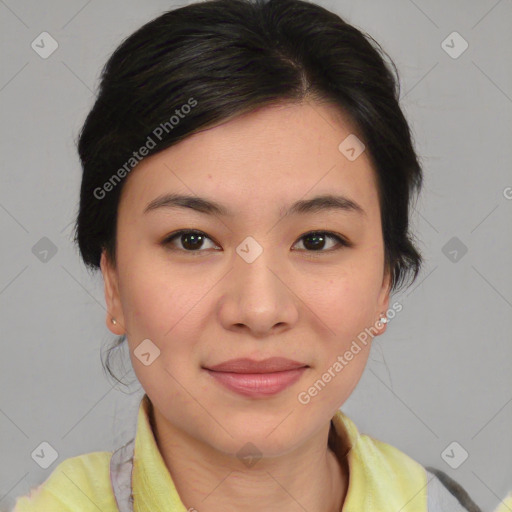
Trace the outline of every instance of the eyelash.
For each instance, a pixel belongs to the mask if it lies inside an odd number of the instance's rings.
[[[344,247],[349,248],[353,246],[351,242],[341,236],[329,231],[311,231],[304,234],[297,240],[299,241],[304,238],[313,235],[327,235],[326,238],[332,238],[337,240],[339,245],[337,247],[326,250],[320,250],[316,251],[304,249],[305,252],[311,253],[311,255],[315,255],[318,253],[330,253],[339,250]],[[204,232],[197,230],[187,230],[180,230],[172,233],[162,241],[162,245],[168,248],[174,240],[185,234],[191,234],[200,235],[210,240],[215,243],[213,239],[208,236]],[[197,255],[207,250],[198,250],[194,251],[176,248],[172,248],[169,250],[175,250],[192,254]]]

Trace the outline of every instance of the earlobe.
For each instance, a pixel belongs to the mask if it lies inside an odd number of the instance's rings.
[[[387,316],[387,312],[389,308],[389,304],[391,288],[391,272],[387,269],[384,274],[383,280],[378,303],[378,318],[377,325],[382,335],[386,330],[388,320]]]
[[[121,335],[125,333],[124,326],[124,319],[120,301],[117,275],[116,271],[110,263],[105,250],[105,248],[102,252],[100,260],[100,266],[104,281],[104,292],[107,311],[106,320],[106,324],[108,329],[115,334]]]

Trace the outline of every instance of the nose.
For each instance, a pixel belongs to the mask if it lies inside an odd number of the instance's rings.
[[[253,263],[248,263],[240,257],[236,258],[221,302],[219,314],[224,328],[230,330],[248,330],[253,336],[261,337],[280,332],[291,328],[298,322],[298,298],[294,293],[291,272],[285,270],[283,265],[279,265],[264,252]]]

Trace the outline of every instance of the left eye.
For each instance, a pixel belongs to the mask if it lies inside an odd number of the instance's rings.
[[[343,247],[350,247],[351,245],[348,241],[340,236],[333,233],[320,231],[308,233],[302,236],[299,240],[305,239],[310,241],[307,245],[314,248],[311,252],[329,252],[327,251],[318,251],[320,245],[323,249],[325,246],[325,240],[328,239],[334,240],[338,242],[338,246],[332,249],[332,247],[328,250],[337,250]]]
[[[322,231],[313,231],[301,236],[299,240],[306,240],[305,246],[308,252],[327,252],[330,250],[337,250],[342,247],[351,247],[352,245],[349,241],[334,233]],[[203,251],[198,251],[201,247],[205,239],[213,240],[203,232],[195,230],[182,230],[172,234],[161,243],[165,246],[173,245],[175,240],[181,241],[181,247],[176,248],[187,252],[205,252]],[[336,240],[339,246],[332,249],[332,247],[327,250],[320,250],[325,248],[325,239]]]

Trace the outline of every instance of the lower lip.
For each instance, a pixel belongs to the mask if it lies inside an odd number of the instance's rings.
[[[226,372],[218,372],[207,369],[205,370],[221,384],[227,388],[241,395],[252,397],[263,397],[275,395],[293,384],[299,380],[307,367],[302,367],[296,369],[279,372],[260,374],[246,374]]]

